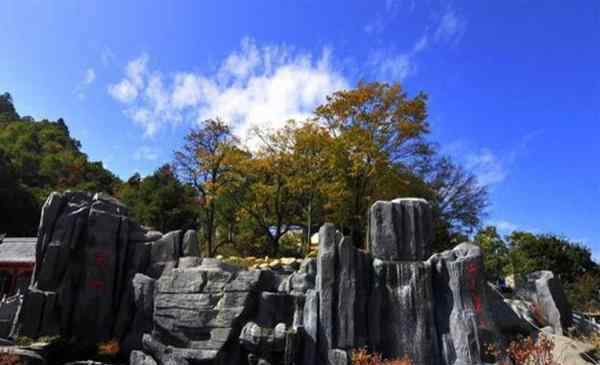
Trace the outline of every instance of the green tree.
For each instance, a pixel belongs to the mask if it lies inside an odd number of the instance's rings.
[[[290,162],[290,155],[284,151],[274,148],[272,143],[267,143],[253,154],[249,153],[239,154],[237,158],[228,160],[232,170],[228,174],[228,180],[227,193],[240,209],[238,213],[248,222],[252,222],[252,226],[245,234],[258,240],[260,236],[264,241],[264,248],[261,253],[275,256],[279,254],[280,240],[288,231],[291,223],[296,219],[298,205],[293,191],[289,183],[290,170],[295,168]],[[277,138],[272,133],[266,136],[270,139]]]
[[[6,92],[4,94],[0,94],[0,123],[4,122],[8,122],[13,121],[21,119],[20,118],[14,106],[12,97],[10,93]]]
[[[480,185],[476,177],[461,166],[452,161],[447,155],[433,158],[420,167],[417,173],[424,180],[426,192],[422,195],[432,203],[434,214],[434,227],[435,231],[434,250],[439,251],[448,249],[465,240],[480,227],[482,220],[486,215],[485,210],[489,204],[487,187]]]
[[[164,232],[179,229],[187,229],[196,228],[196,223],[199,212],[199,206],[196,192],[191,186],[181,183],[176,177],[169,165],[163,165],[151,175],[141,178],[139,174],[135,174],[124,184],[120,188],[116,195],[129,207],[130,214],[136,221]]]
[[[508,238],[511,260],[510,267],[510,272],[517,275],[522,275],[539,270],[550,270],[557,274],[564,283],[573,283],[582,275],[597,269],[597,265],[592,259],[590,249],[576,242],[570,241],[563,237],[552,234],[536,234],[528,232],[515,231]]]
[[[506,242],[502,239],[495,226],[486,226],[475,235],[474,240],[482,248],[484,256],[484,264],[486,272],[487,280],[494,282],[504,277],[510,265],[510,253]]]
[[[12,235],[35,235],[38,222],[38,215],[37,211],[39,208],[38,203],[33,195],[25,187],[21,185],[14,168],[1,148],[0,150],[0,211],[2,216],[0,219],[0,234],[5,233]]]
[[[91,162],[81,150],[81,143],[72,138],[65,122],[61,118],[55,122],[46,120],[36,121],[29,117],[20,118],[14,107],[11,95],[7,93],[0,95],[0,152],[2,160],[2,193],[7,197],[1,201],[9,207],[1,210],[0,220],[5,227],[1,229],[12,235],[28,235],[35,234],[39,220],[40,208],[49,193],[54,190],[63,191],[68,189],[76,190],[100,191],[112,194],[120,182],[112,173],[104,168],[101,162]]]
[[[179,176],[183,181],[192,185],[198,192],[200,196],[200,204],[202,208],[200,217],[204,238],[209,256],[214,255],[217,247],[216,236],[217,227],[216,223],[219,219],[218,215],[221,210],[219,206],[221,193],[226,181],[224,177],[229,167],[225,162],[229,153],[237,153],[237,140],[233,135],[228,125],[219,119],[210,119],[203,122],[202,125],[189,131],[185,138],[185,144],[175,155],[174,165]]]

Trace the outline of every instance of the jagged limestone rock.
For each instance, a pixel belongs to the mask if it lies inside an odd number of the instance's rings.
[[[239,338],[241,345],[249,351],[253,353],[263,355],[275,352],[283,352],[285,348],[286,332],[286,326],[283,322],[278,324],[273,328],[262,327],[254,322],[247,322],[241,331]]]
[[[350,365],[351,363],[351,356],[348,351],[340,349],[333,349],[328,351],[328,363],[334,365]]]
[[[364,274],[356,272],[357,264],[356,266],[357,257],[356,250],[352,242],[350,237],[344,237],[337,246],[337,254],[338,259],[337,268],[337,292],[335,324],[336,344],[336,348],[347,349],[352,349],[355,344],[355,313],[357,290],[357,276]]]
[[[203,270],[202,266],[186,269],[173,269],[164,273],[158,281],[158,288],[154,303],[153,321],[154,327],[151,337],[145,337],[143,344],[145,350],[149,351],[160,364],[166,361],[180,361],[193,362],[200,358],[204,361],[221,361],[223,356],[235,357],[237,353],[233,339],[239,338],[241,328],[256,308],[257,289],[260,285],[262,271],[226,271],[217,269],[219,265],[210,265],[208,270]],[[228,343],[232,345],[225,348]],[[169,353],[164,353],[164,348]]]
[[[312,365],[317,363],[318,359],[318,337],[319,325],[318,321],[319,309],[319,293],[314,290],[308,290],[305,298],[303,316],[303,346],[304,346],[302,358],[302,365]]]
[[[319,294],[319,328],[318,332],[319,338],[318,342],[320,349],[320,357],[327,361],[329,350],[333,349],[335,345],[334,331],[335,329],[334,314],[336,309],[336,276],[337,248],[338,237],[334,224],[325,224],[320,228],[319,235],[319,252],[317,260],[317,272],[316,287]]]
[[[256,317],[256,323],[263,327],[272,328],[279,323],[284,323],[289,326],[292,324],[294,315],[294,300],[293,296],[283,293],[261,292],[258,296],[258,307]]]
[[[148,275],[154,278],[159,278],[164,271],[177,266],[178,259],[182,256],[181,249],[181,244],[183,237],[183,233],[180,229],[175,231],[169,232],[153,243],[151,247],[151,252],[150,265],[148,269]]]
[[[519,334],[524,336],[528,336],[534,333],[537,329],[532,325],[533,320],[525,318],[529,312],[529,308],[526,306],[517,309],[511,300],[505,300],[497,289],[493,287],[490,283],[486,283],[486,296],[488,300],[490,314],[498,330],[507,337],[511,337]],[[525,313],[520,312],[524,309]]]
[[[548,325],[552,327],[555,334],[562,335],[567,328],[571,326],[572,322],[572,313],[571,308],[567,300],[560,281],[551,271],[537,271],[527,275],[524,282],[518,284],[515,295],[529,301],[534,304],[534,309],[537,313],[538,319],[546,323],[539,323],[539,325]]]
[[[431,246],[433,238],[432,213],[430,204],[425,199],[403,198],[390,201],[378,201],[369,209],[369,226],[368,230],[369,248],[373,257],[385,260],[402,260],[415,261],[426,260],[431,254]]]
[[[132,351],[130,354],[129,361],[129,365],[157,365],[156,361],[149,355],[146,354],[140,351]]]
[[[131,326],[121,343],[122,349],[126,352],[143,349],[141,340],[144,333],[149,333],[152,329],[154,305],[154,300],[156,288],[156,280],[142,274],[137,273],[132,280],[132,284],[134,293],[133,297],[135,306],[135,310]]]
[[[187,257],[189,256],[200,257],[200,246],[198,242],[197,236],[197,232],[194,230],[187,230],[184,235],[181,246],[181,256]]]
[[[482,254],[480,247],[469,243],[462,243],[453,249],[432,256],[429,261],[433,268],[433,287],[435,311],[435,316],[443,364],[482,364],[488,355],[485,351],[490,345],[496,348],[502,348],[504,339],[495,324],[489,309]]]
[[[427,263],[419,262],[402,262],[384,261],[375,259],[373,263],[374,269],[375,295],[378,299],[376,304],[368,309],[372,312],[377,312],[377,316],[368,324],[373,326],[372,334],[379,331],[371,340],[374,349],[386,358],[400,358],[407,356],[416,364],[437,364],[438,353],[437,332],[434,319],[433,297],[431,283],[431,267]]]
[[[34,338],[43,335],[60,335],[66,337],[76,337],[79,341],[96,343],[112,338],[121,338],[128,327],[133,309],[133,289],[129,282],[136,272],[144,272],[146,263],[144,250],[129,242],[130,223],[126,207],[115,199],[106,195],[75,192],[51,193],[42,209],[36,254],[36,263],[31,286],[27,291],[20,317],[20,335]]]
[[[33,337],[58,334],[95,343],[117,337],[123,350],[131,353],[130,363],[141,365],[190,364],[200,363],[226,365],[240,364],[307,365],[347,365],[351,360],[351,350],[366,346],[388,358],[409,357],[414,364],[472,365],[486,362],[484,351],[487,344],[503,345],[505,333],[530,331],[531,327],[517,315],[502,297],[485,284],[481,252],[477,246],[465,243],[423,262],[431,250],[431,207],[422,199],[403,199],[375,203],[369,212],[369,253],[358,249],[330,223],[320,229],[318,258],[301,261],[290,258],[270,261],[284,270],[246,270],[213,258],[200,258],[195,231],[173,231],[164,235],[147,231],[127,217],[127,208],[111,197],[84,193],[53,193],[43,208],[37,247],[35,275],[21,309],[20,335]],[[526,294],[532,300],[549,308],[548,320],[565,328],[562,320],[568,318],[556,289],[556,280],[545,273],[533,278]]]

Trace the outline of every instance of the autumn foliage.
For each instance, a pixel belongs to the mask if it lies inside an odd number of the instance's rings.
[[[405,355],[403,358],[395,359],[383,359],[380,353],[371,353],[365,348],[357,349],[352,351],[352,364],[355,365],[413,365],[413,364],[409,357]]]
[[[98,344],[98,354],[103,355],[114,355],[120,352],[120,346],[118,341],[114,339],[104,342]]]
[[[19,356],[15,354],[5,353],[0,353],[0,365],[21,365],[22,363]]]
[[[544,334],[540,333],[535,339],[533,336],[525,337],[520,337],[510,342],[506,349],[502,350],[497,350],[492,346],[487,349],[489,352],[495,355],[497,359],[510,359],[514,365],[559,365],[556,361],[555,363],[553,356],[554,342]]]

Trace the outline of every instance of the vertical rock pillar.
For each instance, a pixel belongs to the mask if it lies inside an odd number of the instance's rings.
[[[369,344],[372,350],[379,352],[386,358],[398,358],[407,357],[415,364],[438,364],[438,350],[437,331],[435,326],[431,277],[432,273],[430,264],[423,262],[430,254],[433,236],[431,207],[426,200],[409,198],[390,201],[378,201],[369,210],[369,249],[374,259],[373,264],[374,277],[369,312]]]
[[[320,228],[319,235],[319,252],[317,260],[317,268],[316,289],[319,294],[319,310],[318,342],[320,358],[324,360],[328,359],[328,351],[334,348],[335,343],[334,334],[335,325],[334,318],[334,313],[337,299],[335,287],[336,285],[336,273],[337,253],[336,246],[338,239],[336,233],[335,225],[327,223]]]
[[[488,308],[482,251],[478,246],[468,243],[463,243],[450,250],[432,256],[429,260],[433,268],[433,290],[435,294],[435,315],[443,363],[448,365],[461,364],[471,364],[475,365],[493,361],[485,351],[489,345],[494,345],[498,348],[502,348],[503,339],[496,327]]]

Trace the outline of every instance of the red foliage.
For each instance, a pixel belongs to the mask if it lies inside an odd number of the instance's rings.
[[[400,359],[390,359],[384,360],[380,354],[376,353],[369,353],[365,347],[360,349],[352,351],[352,365],[413,365],[411,360],[406,355]]]
[[[488,351],[496,356],[497,359],[508,357],[514,365],[559,365],[554,361],[552,352],[554,347],[554,343],[551,339],[540,333],[536,341],[533,337],[521,337],[516,340],[512,341],[504,351],[495,350],[493,346],[488,346]]]
[[[19,356],[15,354],[5,353],[0,353],[0,365],[22,365],[22,363]]]

